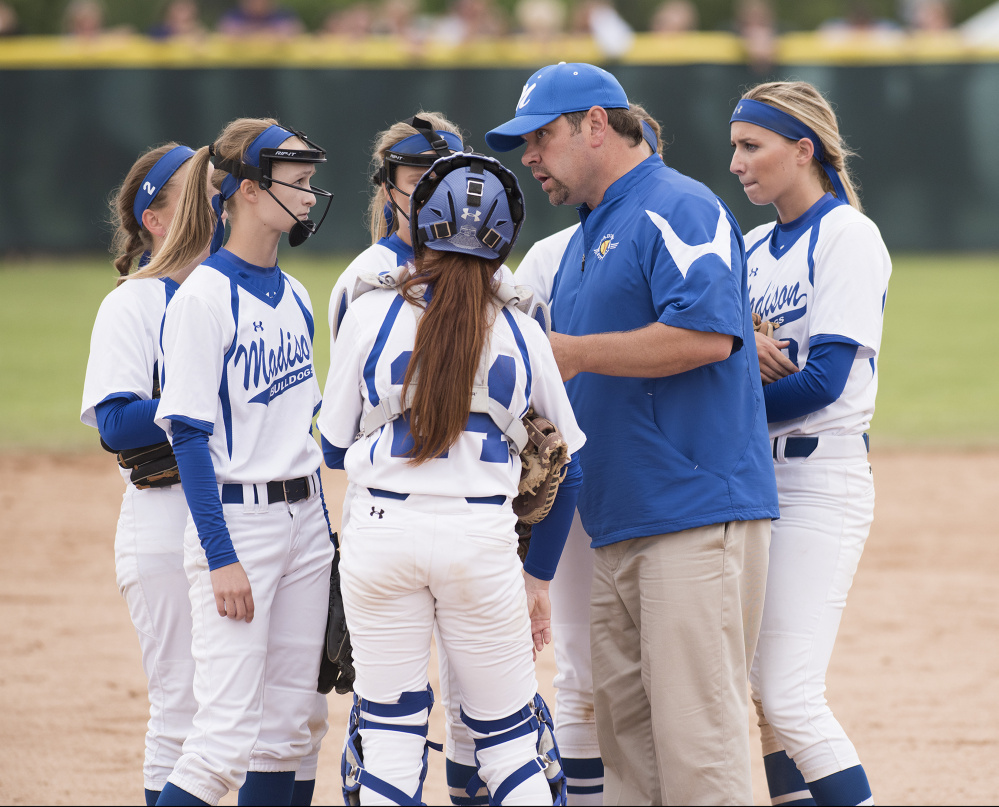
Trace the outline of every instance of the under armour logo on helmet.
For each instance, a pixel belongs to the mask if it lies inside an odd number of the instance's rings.
[[[382,509],[377,509],[372,505],[370,516],[374,517],[376,514],[378,518],[381,519],[383,518],[384,510]]]
[[[461,217],[464,220],[472,217],[473,222],[478,222],[481,217],[481,213],[478,209],[470,213],[469,208],[465,207],[467,208],[463,208],[463,213]]]

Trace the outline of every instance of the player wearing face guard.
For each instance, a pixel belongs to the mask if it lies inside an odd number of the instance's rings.
[[[400,273],[414,260],[409,215],[410,197],[418,182],[438,157],[434,144],[446,143],[450,152],[464,152],[468,150],[456,125],[438,112],[420,111],[413,117],[396,122],[375,136],[373,146],[373,190],[368,209],[371,244],[352,261],[337,280],[330,297],[329,312],[331,343],[335,343],[339,327],[357,290],[370,287],[359,281],[360,276]],[[446,653],[438,639],[439,699],[445,712],[447,780],[452,801],[458,804],[486,804],[488,794],[484,785],[473,798],[466,795],[466,786],[477,770],[473,741],[461,719],[457,694],[458,686]],[[504,264],[496,271],[496,282],[512,284],[512,275]],[[345,529],[355,486],[349,483],[343,508]],[[339,383],[331,377],[329,384]]]
[[[242,180],[247,179],[256,181],[261,189],[267,192],[296,222],[288,235],[289,246],[297,247],[318,231],[328,213],[333,193],[311,185],[311,192],[326,199],[326,206],[318,224],[308,218],[300,219],[270,190],[273,184],[296,187],[273,177],[273,163],[280,162],[322,164],[326,162],[326,152],[300,132],[273,125],[262,132],[247,149],[241,162],[217,154],[214,144],[209,149],[209,154],[214,160],[215,167],[229,173],[220,188],[220,200],[212,204],[217,205],[216,214],[221,215],[222,206],[238,189]],[[288,139],[289,130],[308,148],[291,148],[283,145]]]
[[[312,364],[313,316],[307,290],[276,265],[281,234],[316,230],[305,224],[316,199],[309,182],[324,154],[290,130],[269,119],[237,119],[225,128],[211,148],[220,163],[242,175],[248,167],[260,169],[260,179],[235,178],[224,168],[213,171],[212,186],[226,190],[230,232],[226,246],[200,263],[174,296],[162,327],[162,392],[155,420],[173,445],[191,515],[185,535],[184,563],[191,590],[197,712],[181,756],[160,796],[159,804],[216,803],[229,790],[240,788],[241,804],[291,804],[297,773],[325,730],[324,720],[315,736],[317,685],[333,553],[317,472],[321,456],[310,429],[321,399]],[[162,249],[138,276],[158,277],[203,251],[218,229],[214,207],[196,195],[190,176],[208,169],[209,147],[192,156],[191,173],[179,197],[177,218]]]
[[[531,652],[549,641],[547,592],[571,519],[581,474],[573,461],[549,515],[535,527],[531,549],[522,567],[518,558],[513,505],[521,475],[516,427],[529,407],[559,426],[571,452],[577,452],[586,438],[577,428],[544,331],[507,297],[495,274],[519,234],[524,205],[515,178],[493,158],[462,153],[435,162],[411,194],[411,241],[417,245],[413,268],[362,277],[333,346],[325,404],[319,419],[327,465],[345,469],[354,487],[340,566],[345,608],[354,650],[357,696],[342,770],[346,797],[369,803],[418,803],[426,768],[426,726],[432,699],[426,682],[430,635],[436,630],[455,681],[460,718],[472,737],[478,776],[461,784],[468,798],[487,788],[490,803],[521,804],[564,803],[565,784],[546,706],[538,695]]]
[[[410,193],[399,185],[396,167],[404,166],[426,170],[438,159],[465,150],[460,135],[443,129],[435,130],[430,122],[418,114],[404,123],[417,131],[394,144],[384,152],[381,164],[372,176],[372,183],[385,188],[393,217],[398,217],[406,222],[405,227],[409,226],[408,204],[404,208],[400,205],[396,193],[409,200]]]

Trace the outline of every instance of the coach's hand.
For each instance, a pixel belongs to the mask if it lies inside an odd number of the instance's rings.
[[[789,346],[789,340],[779,340],[756,331],[755,336],[760,368],[761,380],[764,385],[778,380],[798,371],[798,367],[787,357],[781,351]]]
[[[531,625],[531,630],[534,647],[534,658],[537,659],[537,653],[543,650],[544,645],[551,642],[551,606],[549,596],[549,581],[541,580],[524,571],[525,586]]]
[[[254,605],[250,583],[241,564],[238,562],[214,569],[210,573],[218,614],[223,617],[251,622],[254,615]]]

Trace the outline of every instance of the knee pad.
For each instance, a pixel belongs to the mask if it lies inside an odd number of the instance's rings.
[[[499,805],[512,790],[539,771],[543,772],[548,782],[552,796],[552,804],[557,807],[566,804],[566,777],[562,769],[561,759],[554,733],[554,724],[548,708],[539,692],[531,702],[518,712],[507,717],[491,721],[481,721],[470,718],[461,710],[461,719],[472,731],[489,736],[474,738],[477,765],[479,751],[533,733],[536,737],[537,756],[507,777],[489,796],[489,805]],[[471,798],[485,784],[477,774],[467,783],[466,792]]]
[[[415,794],[408,794],[366,770],[363,765],[363,754],[360,730],[376,730],[395,731],[417,735],[426,738],[429,730],[429,720],[421,725],[403,725],[379,722],[361,716],[362,712],[375,717],[401,717],[431,710],[434,702],[432,689],[428,685],[425,691],[403,693],[395,704],[377,703],[355,696],[349,718],[348,734],[341,760],[342,787],[345,805],[360,805],[359,789],[362,785],[393,801],[399,805],[422,804],[422,789],[427,774],[429,749],[442,750],[441,744],[425,741],[420,780]]]

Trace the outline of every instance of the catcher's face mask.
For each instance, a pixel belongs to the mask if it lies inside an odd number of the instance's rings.
[[[214,145],[210,149],[215,167],[226,171],[231,175],[223,181],[220,195],[223,202],[235,193],[243,179],[254,180],[296,221],[288,236],[290,246],[295,247],[300,245],[318,230],[328,213],[333,193],[311,185],[310,192],[327,200],[326,206],[318,224],[309,219],[300,220],[278,199],[270,189],[273,184],[300,189],[272,177],[273,162],[326,163],[326,152],[300,132],[273,125],[258,136],[246,151],[242,162],[218,157]],[[282,148],[282,143],[293,137],[297,137],[309,147],[305,149]]]
[[[426,170],[438,159],[462,152],[464,147],[460,137],[450,132],[432,129],[430,123],[416,116],[405,122],[417,130],[417,134],[412,135],[395,144],[386,153],[382,164],[372,177],[372,183],[385,187],[394,214],[409,222],[408,211],[402,210],[397,204],[391,191],[395,191],[408,199],[410,195],[396,184],[396,166],[414,167]]]
[[[414,251],[418,254],[424,247],[441,251],[460,252],[489,259],[505,259],[516,241],[524,219],[524,199],[516,176],[492,157],[474,153],[462,153],[437,160],[416,186],[411,198],[411,232]]]

